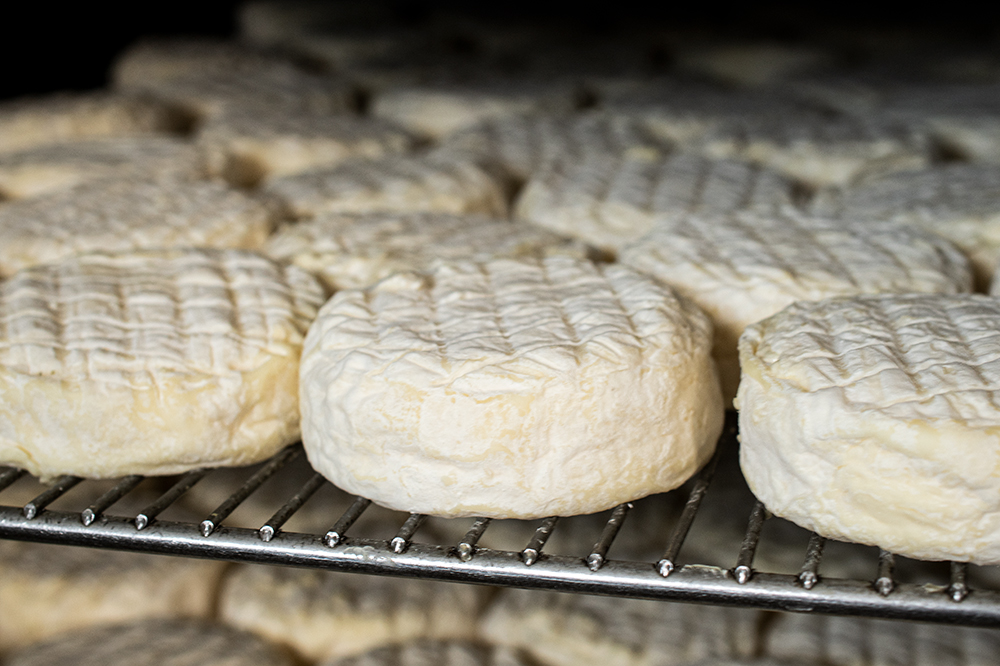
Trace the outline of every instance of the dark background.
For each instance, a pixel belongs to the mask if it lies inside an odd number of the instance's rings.
[[[571,22],[581,29],[599,32],[614,29],[617,23],[653,21],[705,28],[717,33],[784,39],[806,39],[817,29],[828,30],[839,25],[891,30],[916,28],[949,41],[993,45],[999,43],[1000,6],[986,10],[959,5],[906,6],[905,11],[872,4],[854,6],[850,3],[773,4],[743,3],[734,7],[714,2],[644,3],[627,0],[589,4],[546,3],[517,0],[486,2],[371,0],[371,4],[391,5],[399,17],[419,29],[420,20],[437,10],[515,19],[527,16],[555,23]],[[110,3],[48,3],[27,1],[3,18],[4,33],[0,39],[0,99],[72,88],[78,90],[104,86],[107,70],[115,55],[139,37],[150,35],[202,35],[228,37],[236,32],[235,16],[240,0],[195,2],[183,0],[161,3],[133,3],[114,6]]]

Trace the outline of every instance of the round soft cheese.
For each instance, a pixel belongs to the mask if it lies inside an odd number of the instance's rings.
[[[219,601],[219,614],[224,622],[287,646],[308,662],[352,656],[382,646],[420,639],[475,639],[479,618],[493,590],[486,587],[381,576],[240,564],[224,580]]]
[[[293,660],[278,648],[251,634],[202,621],[182,620],[149,620],[137,623],[117,625],[96,629],[91,628],[62,635],[10,654],[4,666],[58,666],[64,664],[85,666],[292,666]]]
[[[134,474],[172,474],[203,466],[250,464],[265,458],[298,438],[297,369],[304,334],[324,295],[313,277],[293,267],[286,268],[254,253],[235,251],[179,250],[126,254],[95,254],[20,271],[0,285],[0,463],[13,464],[45,478],[63,474],[100,478]]]
[[[772,512],[827,537],[871,545],[912,558],[1000,565],[1000,374],[1000,300],[978,295],[908,295],[858,296],[795,304],[747,329],[739,341],[743,377],[737,398],[741,437],[741,466],[752,491]]]
[[[399,273],[366,290],[339,291],[321,310],[306,339],[301,375],[303,442],[312,465],[338,486],[394,509],[439,515],[523,518],[590,513],[680,485],[709,458],[722,427],[723,409],[711,349],[711,324],[695,306],[650,279],[622,266],[600,266],[568,256],[543,259],[440,263],[428,274]]]
[[[320,278],[329,289],[364,288],[396,272],[428,269],[437,259],[467,259],[486,260],[502,257],[541,257],[551,253],[582,257],[586,255],[586,246],[531,225],[478,215],[454,215],[439,213],[372,213],[367,215],[328,214],[285,227],[268,240],[263,253],[274,259],[292,263]]]
[[[967,259],[948,242],[928,232],[899,225],[882,225],[872,229],[835,220],[784,214],[768,215],[715,215],[661,216],[650,233],[622,250],[619,261],[665,282],[711,314],[715,328],[715,353],[726,398],[731,401],[739,381],[737,339],[746,326],[773,314],[797,300],[817,300],[834,296],[887,292],[958,293],[972,291],[972,278]]]
[[[255,250],[261,246],[274,226],[276,211],[268,203],[220,183],[176,178],[124,178],[119,176],[82,184],[48,196],[12,202],[0,207],[0,276],[6,277],[23,268],[61,260],[71,255],[97,251],[108,252],[185,247],[233,248]]]

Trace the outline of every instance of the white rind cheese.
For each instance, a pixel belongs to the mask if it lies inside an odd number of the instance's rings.
[[[712,317],[716,334],[714,351],[727,399],[734,397],[739,375],[736,341],[746,326],[771,315],[797,300],[817,300],[834,296],[887,292],[961,293],[971,291],[972,281],[968,261],[953,246],[933,234],[895,224],[869,229],[835,220],[790,215],[662,216],[649,234],[622,250],[619,261],[673,287],[692,300]]]
[[[746,330],[739,343],[743,376],[737,400],[740,411],[741,465],[752,491],[774,513],[827,537],[877,546],[912,558],[1000,564],[1000,365],[1000,302],[987,296],[883,295],[798,303]]]
[[[301,373],[303,441],[312,466],[340,487],[394,509],[446,516],[538,517],[590,513],[680,485],[709,458],[721,429],[723,412],[714,365],[710,357],[711,326],[701,311],[651,280],[621,266],[598,266],[569,256],[543,259],[440,263],[429,274],[399,273],[366,290],[345,290],[335,295],[322,309],[307,338]]]
[[[496,179],[469,161],[430,157],[411,157],[393,156],[375,160],[359,159],[349,160],[333,168],[273,179],[266,187],[266,191],[274,195],[295,217],[307,217],[324,213],[415,212],[436,212],[456,214],[479,213],[497,216],[506,216],[507,206],[503,191]]]
[[[794,183],[775,172],[742,162],[710,159],[688,154],[641,157],[592,154],[587,159],[554,161],[535,174],[527,183],[516,204],[515,216],[552,231],[583,240],[605,250],[616,251],[629,242],[639,239],[654,226],[654,220],[660,215],[719,214],[746,211],[774,214],[793,205]]]
[[[383,646],[421,639],[471,640],[475,638],[478,621],[491,591],[483,587],[431,581],[252,565],[238,565],[227,577],[223,584],[219,604],[221,619],[228,624],[252,632],[289,647],[308,662],[352,656]]]
[[[275,109],[271,113],[257,109],[233,109],[207,121],[199,130],[197,142],[206,152],[210,170],[239,185],[254,185],[265,179],[300,173],[305,171],[332,167],[352,157],[375,158],[405,152],[413,146],[414,140],[405,130],[391,123],[376,119],[305,112],[299,110]]]
[[[763,616],[760,611],[693,604],[681,604],[648,600],[614,598],[531,590],[505,589],[500,592],[483,621],[482,635],[493,643],[524,649],[541,662],[553,666],[577,666],[581,664],[614,664],[618,666],[644,666],[648,665],[681,666],[702,660],[714,664],[751,656],[756,653],[758,628]]]
[[[202,621],[180,620],[149,620],[140,622],[72,632],[9,654],[4,666],[52,666],[56,664],[73,664],[77,666],[293,666],[293,660],[274,646],[251,634]]]
[[[367,287],[395,272],[427,270],[435,260],[469,259],[484,261],[495,258],[541,257],[551,254],[586,257],[586,247],[530,225],[477,215],[460,216],[436,213],[374,213],[366,215],[329,214],[287,226],[269,239],[263,252],[275,260],[289,262],[318,276],[331,291]]]
[[[134,250],[184,247],[260,249],[275,224],[276,210],[269,203],[219,183],[165,177],[161,178],[114,178],[88,183],[43,197],[13,202],[0,207],[0,275],[8,276],[18,270],[35,265],[57,261],[72,255],[95,251],[122,252]]]
[[[1000,633],[993,629],[948,626],[863,618],[784,613],[776,616],[765,632],[763,654],[782,663],[801,664],[821,664],[833,666],[993,666],[1000,651]]]
[[[293,267],[286,268],[248,252],[180,250],[116,255],[96,254],[23,270],[0,284],[0,392],[5,396],[0,411],[0,461],[49,479],[62,473],[103,479],[128,474],[172,474],[198,467],[248,464],[264,459],[298,437],[297,367],[303,336],[323,297],[316,279]]]
[[[134,179],[140,177],[194,179],[206,175],[206,166],[202,152],[189,143],[170,137],[145,136],[112,138],[72,142],[40,147],[3,156],[0,160],[0,199],[18,199],[50,194],[88,182],[112,178]]]
[[[144,554],[71,547],[53,548],[49,545],[14,541],[0,541],[0,651],[6,652],[73,630],[152,617],[162,618],[189,617],[208,618],[214,606],[217,587],[224,564],[216,561],[164,557]]]
[[[811,206],[817,214],[852,222],[896,222],[916,226],[948,239],[969,256],[976,273],[977,283],[982,286],[988,285],[1000,263],[1000,165],[957,164],[938,166],[931,169],[903,172],[865,181],[844,189],[822,192]]]
[[[322,662],[322,666],[537,666],[535,661],[522,651],[508,648],[481,644],[470,641],[414,641],[395,646],[381,648],[358,656],[345,659],[334,659]]]

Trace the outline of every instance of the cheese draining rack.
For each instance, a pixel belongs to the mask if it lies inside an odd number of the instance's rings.
[[[453,543],[427,544],[415,540],[427,517],[416,514],[399,514],[398,530],[389,540],[352,536],[352,527],[371,505],[365,497],[350,498],[346,509],[332,515],[329,529],[318,534],[283,530],[283,526],[327,483],[320,475],[311,475],[283,500],[276,503],[271,518],[255,528],[227,524],[227,520],[242,503],[288,468],[288,463],[303,456],[299,444],[280,452],[235,487],[221,504],[201,521],[164,520],[159,517],[198,484],[212,484],[215,470],[197,470],[172,479],[141,510],[118,516],[114,508],[149,478],[128,475],[85,506],[55,509],[52,504],[67,504],[77,486],[95,483],[75,477],[60,477],[26,503],[15,506],[5,503],[4,492],[26,475],[21,470],[0,467],[0,538],[234,561],[572,592],[808,612],[855,615],[981,626],[1000,627],[1000,592],[970,584],[974,567],[951,562],[944,581],[901,581],[895,576],[897,557],[870,548],[871,579],[824,577],[824,539],[810,534],[797,572],[776,573],[753,568],[768,513],[753,497],[730,510],[747,516],[746,527],[729,568],[685,561],[681,552],[705,498],[714,490],[711,483],[720,459],[735,455],[735,424],[731,414],[716,456],[691,482],[673,492],[678,511],[661,529],[666,543],[659,558],[649,562],[615,559],[608,554],[618,535],[629,528],[628,514],[648,498],[614,508],[593,536],[593,548],[575,555],[549,554],[544,548],[561,524],[557,518],[536,521],[528,542],[518,550],[501,550],[478,545],[495,520],[466,518],[469,528]]]

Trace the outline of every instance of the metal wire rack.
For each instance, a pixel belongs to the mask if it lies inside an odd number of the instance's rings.
[[[682,561],[681,553],[722,458],[735,454],[735,425],[731,418],[716,456],[691,482],[674,492],[678,510],[673,519],[661,527],[667,541],[661,557],[648,562],[609,558],[614,541],[629,527],[628,515],[645,499],[616,507],[599,529],[592,548],[575,556],[548,553],[545,549],[561,522],[555,517],[539,521],[521,550],[501,550],[480,546],[481,539],[499,521],[477,518],[458,540],[444,545],[424,544],[414,540],[428,518],[417,513],[406,516],[391,539],[352,537],[352,528],[372,503],[364,497],[354,497],[324,533],[284,531],[285,524],[328,482],[314,473],[275,505],[273,516],[255,528],[231,525],[227,522],[237,508],[303,453],[300,446],[289,447],[258,468],[225,499],[201,521],[162,520],[163,513],[199,483],[212,484],[214,470],[195,470],[179,477],[136,512],[114,516],[113,510],[149,478],[125,476],[87,505],[67,510],[51,508],[54,503],[65,503],[76,486],[93,482],[70,476],[59,478],[29,501],[17,506],[5,505],[4,491],[26,475],[22,470],[0,467],[0,538],[270,564],[629,597],[707,603],[806,612],[842,614],[1000,627],[1000,592],[970,586],[967,565],[951,562],[947,579],[937,583],[900,581],[895,577],[896,557],[881,551],[872,565],[873,576],[866,580],[823,576],[825,539],[810,535],[797,573],[774,573],[753,568],[768,513],[758,501],[731,508],[733,512],[750,509],[745,531],[730,568]]]

